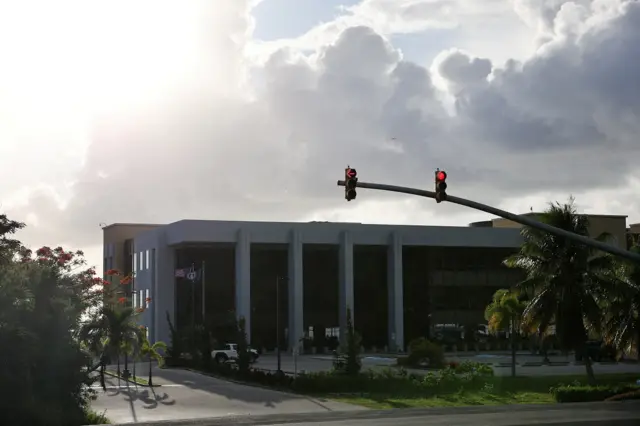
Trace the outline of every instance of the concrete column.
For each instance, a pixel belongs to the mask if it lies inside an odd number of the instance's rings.
[[[346,327],[347,323],[346,316],[348,307],[351,311],[352,323],[355,324],[354,311],[354,282],[353,259],[353,249],[352,236],[349,231],[344,231],[340,237],[339,260],[339,321],[340,339],[342,343],[346,334]]]
[[[303,301],[304,288],[303,283],[303,245],[300,231],[292,230],[290,237],[288,253],[289,254],[288,267],[288,331],[289,349],[292,350],[304,335],[304,324]]]
[[[246,326],[247,341],[251,342],[251,281],[250,277],[251,263],[251,241],[249,232],[240,228],[237,235],[235,258],[236,277],[235,278],[235,302],[236,318],[244,317]]]
[[[167,312],[172,323],[176,328],[176,298],[175,289],[176,281],[175,277],[176,261],[176,252],[174,248],[167,246],[164,238],[160,238],[156,251],[155,274],[156,280],[154,285],[153,298],[150,306],[153,311],[153,316],[155,319],[155,324],[151,338],[155,341],[162,341],[169,345],[171,344],[171,335],[169,325],[167,321]]]
[[[394,231],[390,237],[388,249],[388,331],[388,342],[390,350],[394,352],[404,350],[404,314],[403,291],[403,266],[402,251],[403,247],[401,237]]]

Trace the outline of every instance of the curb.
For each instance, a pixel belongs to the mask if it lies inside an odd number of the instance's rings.
[[[135,381],[131,379],[126,379],[122,377],[119,377],[117,374],[107,371],[104,372],[105,375],[125,381],[128,383],[143,387],[153,387],[154,388],[163,386],[160,384],[155,384],[151,386],[148,384],[143,384]]]

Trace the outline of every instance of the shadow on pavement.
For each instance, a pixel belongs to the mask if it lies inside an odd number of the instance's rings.
[[[125,402],[133,403],[136,401],[140,401],[145,409],[154,409],[160,404],[167,406],[173,405],[177,402],[169,396],[166,392],[158,392],[155,388],[145,387],[130,383],[113,377],[109,377],[105,381],[107,388],[106,392],[101,389],[98,390],[99,394],[103,394],[109,397],[113,397],[122,396]]]
[[[325,405],[321,404],[322,401],[316,400],[300,395],[291,394],[270,389],[263,388],[231,382],[184,369],[157,369],[154,373],[155,377],[160,378],[163,382],[181,384],[191,389],[212,393],[231,400],[238,400],[252,404],[260,404],[265,406],[274,408],[279,404],[285,401],[294,400],[307,400],[327,410],[331,409]]]

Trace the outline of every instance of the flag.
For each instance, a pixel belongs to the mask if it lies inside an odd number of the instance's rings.
[[[191,268],[187,270],[186,275],[187,280],[191,281],[193,283],[200,280],[200,279],[202,275],[202,270],[200,269],[196,269],[192,266]]]
[[[186,274],[186,270],[184,269],[176,269],[175,272],[175,277],[182,278],[184,278]]]

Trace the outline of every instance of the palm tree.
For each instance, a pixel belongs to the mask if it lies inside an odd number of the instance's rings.
[[[140,355],[143,357],[147,357],[149,364],[148,376],[148,380],[149,386],[153,386],[152,379],[152,360],[154,359],[158,362],[159,366],[163,366],[164,359],[162,353],[166,353],[167,347],[166,343],[159,341],[151,344],[145,334],[143,334],[142,345],[141,344]]]
[[[522,269],[527,277],[515,287],[528,296],[529,300],[523,314],[524,324],[538,323],[539,333],[544,334],[552,323],[555,324],[556,335],[564,350],[579,350],[585,353],[585,366],[588,378],[592,384],[595,380],[592,365],[586,350],[589,329],[599,330],[601,314],[597,299],[598,290],[611,284],[610,272],[613,266],[613,259],[598,252],[591,248],[564,238],[525,226],[522,231],[524,242],[519,251],[504,261],[507,266]],[[549,225],[584,236],[588,236],[588,220],[586,216],[577,214],[572,198],[568,204],[550,204],[549,209],[539,217],[540,221]],[[608,235],[601,235],[598,240],[606,239]]]
[[[130,307],[123,307],[109,304],[105,304],[94,318],[87,323],[83,324],[79,333],[81,341],[87,342],[90,347],[98,347],[99,342],[103,342],[105,353],[117,357],[117,374],[121,375],[120,366],[120,356],[128,351],[123,349],[129,346],[135,349],[139,347],[142,336],[140,328],[136,325],[135,320],[136,313],[134,309]],[[125,370],[129,367],[125,364]]]
[[[603,314],[603,329],[605,339],[619,350],[624,350],[635,347],[638,361],[640,361],[640,267],[637,263],[625,260],[618,263],[617,268],[613,271],[614,279],[614,285],[601,289],[601,302]],[[630,251],[640,254],[640,245],[634,245]]]
[[[526,304],[520,300],[517,294],[505,289],[502,289],[495,292],[492,302],[485,308],[485,318],[488,322],[490,331],[495,332],[509,328],[511,332],[512,377],[516,376],[516,336],[520,329],[522,314],[525,308]]]

